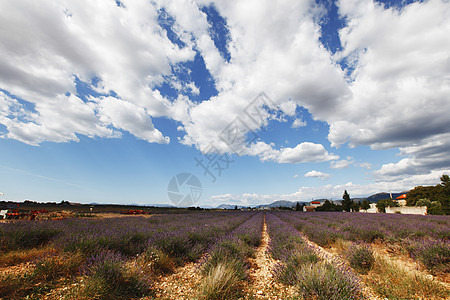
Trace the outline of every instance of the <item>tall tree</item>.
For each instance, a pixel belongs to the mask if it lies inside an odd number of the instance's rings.
[[[366,198],[361,204],[361,209],[366,210],[370,209],[370,204],[368,200]]]
[[[350,198],[350,196],[347,191],[348,190],[345,190],[343,196],[342,206],[344,211],[350,212],[351,208],[352,208],[353,202]]]
[[[300,204],[298,203],[300,202],[297,202],[295,208],[296,211],[301,211],[302,209]]]

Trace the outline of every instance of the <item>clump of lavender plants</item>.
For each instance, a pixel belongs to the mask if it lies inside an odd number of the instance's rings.
[[[34,222],[24,221],[20,221],[12,223],[0,224],[0,251],[23,250],[42,246],[48,243],[60,233],[60,230],[58,230],[54,221],[43,222],[38,224]]]
[[[353,244],[350,248],[347,254],[348,260],[352,268],[353,268],[362,274],[367,274],[373,267],[375,260],[373,252],[369,246],[364,244],[359,245]]]
[[[297,271],[298,284],[297,284],[300,294],[306,299],[331,300],[354,299],[361,299],[362,297],[357,283],[353,279],[353,277],[325,262],[319,262],[306,265],[304,266]]]
[[[214,246],[209,249],[207,257],[203,263],[202,270],[205,277],[200,290],[200,297],[203,299],[233,299],[240,298],[242,290],[241,287],[243,280],[247,278],[247,271],[246,258],[252,256],[254,252],[254,247],[260,243],[263,223],[263,213],[257,213],[230,233],[217,240],[214,244]]]
[[[84,268],[84,273],[88,276],[87,283],[83,292],[84,296],[105,299],[127,299],[145,296],[150,293],[150,285],[143,275],[125,268],[124,263],[125,258],[122,255],[110,252],[103,252],[90,258]]]
[[[283,260],[282,258],[282,263],[277,264],[274,269],[275,278],[279,281],[285,284],[290,285],[295,285],[299,279],[297,275],[297,271],[304,266],[318,261],[317,255],[311,252],[300,249],[300,250],[293,252],[289,255],[289,253]]]
[[[412,256],[417,258],[424,264],[426,268],[436,273],[446,273],[450,272],[450,243],[447,241],[427,241],[422,243],[418,243],[412,246]]]

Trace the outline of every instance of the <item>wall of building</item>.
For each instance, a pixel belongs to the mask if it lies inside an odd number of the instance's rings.
[[[400,207],[388,207],[384,210],[386,210],[386,213],[394,213],[409,214],[426,215],[427,211],[427,207],[425,206],[419,206],[421,207],[413,206],[404,206]]]

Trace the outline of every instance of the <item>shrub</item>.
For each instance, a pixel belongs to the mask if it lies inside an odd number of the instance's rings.
[[[285,284],[290,285],[294,285],[298,282],[297,273],[298,269],[307,264],[314,263],[318,261],[317,255],[310,251],[306,251],[302,249],[297,252],[295,252],[288,256],[284,259],[282,259],[283,262],[277,265],[274,270],[274,274],[277,280]]]
[[[220,264],[227,262],[233,262],[234,267],[239,271],[239,275],[241,278],[245,278],[245,255],[246,251],[243,244],[240,240],[234,239],[224,239],[220,241],[211,251],[208,259],[204,265],[202,270],[205,275],[210,273],[210,270],[214,269]]]
[[[0,250],[6,251],[17,250],[22,250],[34,248],[42,246],[46,244],[56,236],[60,231],[50,226],[41,225],[41,223],[39,227],[32,223],[26,222],[16,222],[13,224],[6,224],[11,227],[6,229],[0,236]]]
[[[124,257],[119,254],[117,254],[110,252],[103,252],[98,255],[92,257],[86,264],[84,268],[84,272],[88,277],[87,283],[83,292],[84,296],[103,299],[117,299],[119,298],[126,299],[144,296],[150,292],[150,288],[149,283],[142,274],[128,270],[125,268],[123,263]]]
[[[306,265],[297,271],[298,283],[298,287],[301,295],[306,299],[330,300],[357,299],[361,299],[362,297],[358,287],[357,283],[353,281],[351,276],[337,269],[331,265],[324,262],[319,262]]]
[[[241,297],[242,291],[241,286],[241,281],[242,277],[239,271],[236,267],[236,265],[240,265],[234,260],[230,261],[222,262],[211,268],[209,270],[206,276],[203,280],[203,283],[200,290],[200,298],[205,299],[218,299],[216,300],[225,299],[237,299]]]
[[[418,246],[412,248],[412,255],[418,257],[420,261],[424,264],[426,268],[434,272],[442,272],[446,273],[450,271],[450,243],[443,241],[430,241],[422,243]]]
[[[354,244],[349,250],[348,254],[347,254],[350,265],[356,270],[360,273],[365,274],[372,269],[375,259],[372,251],[369,246],[365,245],[358,245]]]

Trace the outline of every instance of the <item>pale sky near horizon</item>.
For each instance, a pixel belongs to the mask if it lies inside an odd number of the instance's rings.
[[[364,197],[379,192],[400,192],[418,185],[436,185],[441,175],[450,173],[450,2],[446,0],[412,1],[326,0],[282,1],[124,0],[72,1],[66,0],[16,1],[0,1],[0,193],[0,200],[68,201],[85,203],[156,204],[174,204],[167,194],[169,182],[179,173],[193,174],[201,182],[201,195],[194,205],[215,207],[221,204],[242,205],[266,204],[278,200],[303,201],[321,198],[341,199],[344,189],[353,197]],[[179,193],[192,193],[191,186],[183,186]]]

